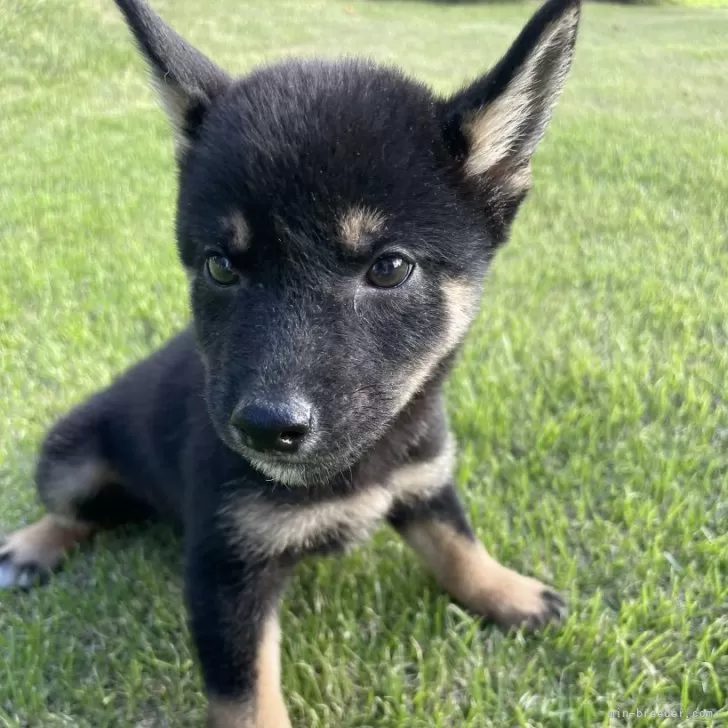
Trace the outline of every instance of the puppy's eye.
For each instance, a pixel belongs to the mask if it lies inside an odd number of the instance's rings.
[[[238,274],[233,268],[229,259],[220,255],[211,255],[206,260],[206,269],[209,276],[217,285],[224,286],[229,286],[238,281]]]
[[[374,286],[382,288],[393,288],[400,285],[406,281],[412,272],[414,265],[400,256],[394,255],[380,257],[369,269],[367,273],[367,280]]]

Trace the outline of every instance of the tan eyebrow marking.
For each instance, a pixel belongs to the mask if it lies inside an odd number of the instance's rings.
[[[248,250],[249,244],[250,232],[249,227],[245,218],[241,212],[236,210],[230,216],[228,220],[228,231],[230,235],[230,246],[234,252],[244,252]]]
[[[339,224],[339,229],[342,243],[348,250],[355,250],[359,247],[362,237],[367,234],[371,235],[383,231],[385,224],[385,220],[383,215],[379,211],[359,206],[351,209],[341,217]]]

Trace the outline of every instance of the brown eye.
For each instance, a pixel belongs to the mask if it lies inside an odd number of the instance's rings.
[[[409,276],[414,267],[412,263],[399,256],[393,255],[379,258],[369,269],[367,273],[367,279],[372,285],[382,288],[393,288],[405,282]]]
[[[238,274],[233,268],[229,259],[220,255],[212,255],[207,258],[206,263],[206,268],[209,276],[217,285],[224,286],[230,286],[238,280]]]

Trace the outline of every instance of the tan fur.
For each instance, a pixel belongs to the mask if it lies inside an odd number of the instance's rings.
[[[272,615],[265,623],[262,639],[257,657],[256,714],[256,728],[290,728],[290,723],[280,687],[280,626],[276,615]]]
[[[288,486],[304,486],[308,484],[306,476],[305,470],[300,467],[283,463],[278,463],[260,458],[251,453],[245,457],[253,467],[272,481]]]
[[[527,168],[528,161],[542,135],[549,118],[551,109],[561,91],[569,65],[570,57],[565,56],[562,70],[552,78],[548,89],[538,89],[534,85],[540,63],[545,55],[557,44],[564,43],[565,37],[575,32],[578,21],[578,8],[561,17],[545,30],[538,44],[519,72],[501,95],[464,124],[464,129],[471,142],[471,150],[465,165],[466,173],[472,176],[481,176],[497,169],[499,182],[509,187],[515,192],[526,192],[530,183],[530,174]],[[518,138],[522,123],[533,113],[532,108],[535,93],[548,95],[547,111],[540,120],[535,133],[526,143],[515,161],[504,163],[512,156],[517,145],[524,142]]]
[[[26,565],[34,565],[46,570],[54,570],[59,566],[66,551],[89,536],[92,530],[90,525],[71,521],[54,515],[46,515],[34,524],[14,532],[5,540],[0,550],[0,556],[9,553],[16,568]]]
[[[173,129],[175,152],[179,161],[190,147],[190,142],[183,130],[185,116],[189,107],[189,100],[187,96],[173,86],[152,75],[151,82],[156,92],[157,97],[169,120]]]
[[[547,587],[539,581],[522,575],[502,565],[490,556],[481,543],[463,536],[446,523],[435,521],[427,521],[410,526],[402,534],[406,541],[433,572],[440,585],[458,601],[474,613],[492,619],[503,626],[515,626],[530,620],[543,621],[548,617],[548,606],[544,599],[543,594]]]
[[[236,506],[234,519],[237,535],[246,545],[269,556],[274,556],[292,549],[305,549],[311,547],[327,532],[335,532],[345,528],[351,532],[355,540],[363,540],[368,537],[387,512],[391,501],[391,496],[382,488],[377,486],[363,490],[348,498],[335,499],[307,506],[295,506],[277,505],[254,497],[246,498]]]
[[[290,728],[290,722],[280,687],[280,629],[277,616],[273,615],[264,624],[256,662],[256,677],[255,696],[252,701],[228,701],[211,697],[209,703],[209,728]]]
[[[372,485],[344,498],[336,498],[308,505],[287,506],[273,503],[256,497],[243,497],[227,510],[233,529],[233,538],[267,556],[275,556],[292,549],[305,549],[315,544],[324,535],[346,531],[354,541],[363,541],[372,533],[396,502],[406,502],[415,498],[426,498],[432,495],[447,482],[451,474],[454,455],[454,443],[449,439],[442,452],[430,461],[409,464],[393,472],[386,483]]]
[[[513,170],[508,170],[505,176],[507,180],[508,189],[514,194],[524,194],[528,192],[531,186],[532,177],[530,163],[524,166]]]
[[[210,696],[208,702],[208,728],[257,728],[255,721],[253,706],[247,701],[241,702],[226,700]]]
[[[437,365],[455,350],[464,337],[476,312],[479,300],[477,290],[471,282],[453,279],[445,282],[442,287],[442,291],[445,302],[447,319],[447,325],[443,339],[439,343],[410,375],[407,380],[407,386],[402,390],[399,405],[400,409],[404,407],[426,382]]]
[[[362,237],[380,232],[384,229],[384,218],[380,212],[361,207],[355,207],[345,214],[340,221],[340,229],[341,241],[346,248],[354,251],[360,246]]]
[[[247,222],[241,212],[235,210],[230,217],[228,223],[228,231],[230,235],[229,243],[232,249],[237,252],[243,252],[247,250],[249,245],[250,230]]]
[[[115,478],[114,474],[102,463],[91,460],[85,460],[77,463],[70,462],[60,462],[55,464],[51,477],[52,483],[44,495],[47,509],[56,515],[74,519],[75,513],[72,504],[78,500],[88,498],[98,491],[106,483],[112,482]]]
[[[424,500],[433,496],[451,479],[455,456],[455,440],[448,434],[448,438],[439,454],[430,460],[406,465],[392,472],[386,483],[386,488],[391,495],[393,500],[392,505],[396,502],[405,504],[414,500]]]

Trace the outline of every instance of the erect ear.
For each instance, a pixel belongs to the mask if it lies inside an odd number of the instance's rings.
[[[446,101],[442,107],[445,141],[452,155],[462,163],[462,172],[475,186],[484,200],[498,232],[504,237],[519,205],[530,187],[530,159],[543,134],[571,64],[580,13],[580,0],[549,0],[530,20],[507,53],[491,71]]]
[[[171,29],[143,0],[114,0],[123,14],[142,54],[150,68],[154,85],[175,131],[177,153],[179,159],[197,137],[206,113],[213,101],[229,87],[231,79],[225,72]]]

